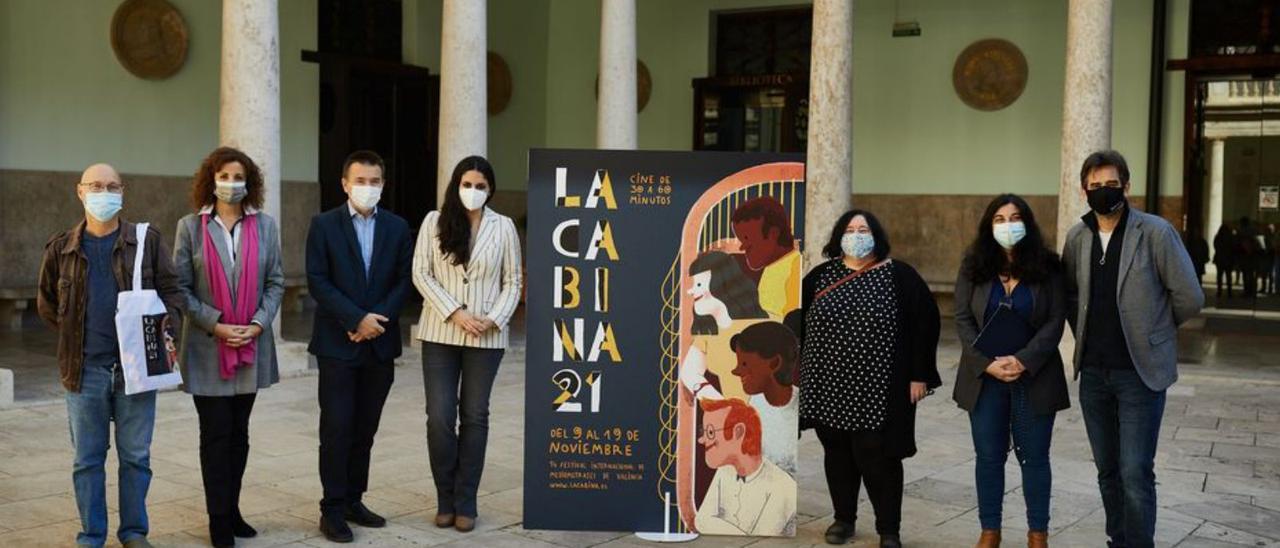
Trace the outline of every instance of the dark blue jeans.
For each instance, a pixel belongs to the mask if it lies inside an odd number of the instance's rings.
[[[1157,511],[1154,466],[1154,461],[1166,396],[1164,391],[1153,391],[1146,386],[1134,370],[1110,370],[1086,366],[1081,373],[1079,397],[1084,421],[1098,473],[1098,481],[1106,515],[1106,531],[1111,547],[1153,547]]]
[[[971,429],[976,455],[975,473],[979,504],[979,518],[982,529],[1001,529],[1005,480],[1004,469],[1011,441],[1021,468],[1028,529],[1034,531],[1047,531],[1050,514],[1051,473],[1050,462],[1050,447],[1055,414],[1037,414],[1032,411],[1025,386],[1018,383],[1006,383],[984,375],[978,400],[970,416]]]
[[[122,384],[115,386],[110,369],[86,364],[83,369],[80,392],[67,392],[65,396],[72,444],[75,452],[73,482],[82,528],[76,539],[78,545],[103,546],[107,540],[108,522],[105,463],[111,440],[111,422],[115,423],[115,439],[119,464],[119,508],[120,522],[116,537],[122,543],[148,536],[149,526],[145,501],[152,475],[149,459],[155,416],[156,393],[152,391],[126,396]]]
[[[489,426],[489,405],[492,388],[504,351],[500,349],[487,349],[438,344],[424,341],[422,350],[427,419],[427,436],[430,465],[437,492],[439,513],[450,513],[473,518],[478,514],[476,499],[484,464]]]

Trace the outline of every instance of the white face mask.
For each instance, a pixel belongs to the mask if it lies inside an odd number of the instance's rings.
[[[473,211],[480,209],[484,206],[488,198],[488,192],[475,188],[459,187],[459,198],[466,209]]]
[[[857,259],[863,259],[874,250],[875,244],[874,238],[871,234],[859,233],[846,233],[842,236],[841,243],[841,248],[843,253],[847,256],[851,256]]]
[[[349,196],[351,201],[357,208],[368,211],[374,208],[380,200],[382,190],[382,186],[364,185],[351,185]]]
[[[217,180],[214,194],[217,199],[230,204],[236,204],[242,201],[247,195],[247,187],[245,182],[241,181],[227,182]]]
[[[996,224],[992,227],[993,236],[997,243],[1006,249],[1011,249],[1025,236],[1026,232],[1024,223],[1019,221]]]

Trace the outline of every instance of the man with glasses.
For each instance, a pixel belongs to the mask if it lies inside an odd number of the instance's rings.
[[[704,447],[706,464],[716,471],[697,511],[695,523],[698,532],[706,534],[764,536],[790,536],[795,534],[797,488],[795,479],[764,456],[762,450],[762,428],[758,412],[745,402],[735,399],[704,399],[699,401],[703,413],[703,429],[698,441]]]
[[[1081,186],[1091,209],[1067,234],[1062,255],[1067,282],[1068,320],[1077,339],[1073,365],[1080,384],[1079,401],[1098,473],[1098,481],[1104,506],[1109,547],[1152,547],[1157,513],[1154,462],[1167,389],[1177,380],[1177,327],[1199,312],[1205,298],[1191,260],[1175,229],[1163,218],[1132,209],[1128,204],[1129,172],[1125,159],[1116,151],[1093,152],[1084,162],[1080,174]]]
[[[348,156],[343,167],[342,187],[350,199],[344,204],[313,217],[307,238],[306,265],[309,292],[317,304],[309,350],[319,362],[320,448],[319,465],[322,487],[320,531],[332,542],[350,542],[355,539],[347,521],[366,527],[383,527],[387,521],[362,504],[362,494],[367,490],[370,456],[382,409],[394,379],[393,359],[401,355],[400,311],[409,290],[413,247],[408,225],[401,217],[377,207],[385,183],[383,160],[373,151],[357,151]]]
[[[119,463],[119,525],[116,538],[127,548],[147,547],[149,527],[145,501],[152,475],[148,460],[155,416],[155,391],[125,395],[115,320],[117,293],[130,289],[136,253],[143,253],[142,287],[156,290],[168,307],[170,317],[177,318],[183,299],[170,252],[154,227],[148,229],[143,248],[139,250],[134,224],[119,219],[125,188],[116,170],[107,164],[96,164],[84,170],[76,191],[85,209],[85,218],[70,229],[52,237],[46,245],[39,273],[38,310],[40,317],[58,332],[58,359],[74,452],[73,484],[81,523],[76,545],[101,547],[106,543],[108,530],[105,463],[110,443],[111,422],[115,422],[115,441]]]

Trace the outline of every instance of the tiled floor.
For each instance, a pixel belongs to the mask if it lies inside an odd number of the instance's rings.
[[[1214,335],[1192,329],[1181,336],[1182,380],[1170,391],[1157,466],[1160,501],[1158,545],[1183,547],[1280,546],[1280,336]],[[399,363],[374,453],[368,504],[391,519],[387,529],[356,529],[358,546],[646,546],[630,534],[531,531],[521,528],[524,371],[522,347],[507,354],[494,392],[489,456],[481,490],[479,530],[465,535],[432,527],[434,491],[426,461],[422,385],[417,352],[410,350]],[[252,422],[252,449],[241,508],[263,534],[241,546],[327,545],[317,530],[318,509],[316,377],[291,378],[260,394]],[[64,405],[58,399],[0,412],[0,546],[59,546],[71,544],[78,527],[70,480],[71,458]],[[919,455],[907,461],[903,533],[908,546],[971,546],[977,534],[972,451],[966,416],[948,398],[945,392],[923,402],[918,421]],[[189,396],[171,392],[160,395],[152,464],[155,475],[149,499],[153,542],[159,546],[203,546],[208,544],[199,469],[196,417]],[[1103,513],[1093,478],[1095,474],[1077,406],[1058,415],[1053,449],[1054,489],[1051,543],[1055,546],[1102,546]],[[701,538],[694,546],[819,546],[831,512],[821,467],[821,448],[810,433],[800,444],[800,529],[795,539]],[[1025,526],[1018,471],[1008,468],[1005,529],[1009,545],[1019,545]],[[0,339],[8,361],[23,352],[38,355],[43,334],[23,334]],[[875,546],[870,509],[864,500],[861,527],[854,546]],[[940,352],[941,364],[953,364],[959,351],[949,329]],[[114,456],[109,463],[109,499],[114,507]],[[954,369],[948,367],[942,378],[953,379]]]

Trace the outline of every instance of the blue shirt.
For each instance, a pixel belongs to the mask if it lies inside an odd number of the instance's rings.
[[[1031,291],[1025,284],[1020,282],[1015,287],[1012,294],[1008,296],[1013,311],[1026,321],[1031,322],[1034,299]],[[993,282],[984,316],[988,320],[993,316],[1001,303],[1006,297],[1003,285],[997,277]]]
[[[372,258],[377,210],[376,205],[373,209],[372,212],[367,218],[359,214],[352,205],[348,201],[348,207],[357,238],[359,244],[364,265],[364,270],[366,277],[368,276]]]
[[[112,266],[112,254],[120,232],[118,229],[107,236],[95,237],[86,232],[82,235],[81,246],[88,262],[88,269],[86,285],[87,302],[84,320],[84,339],[83,352],[85,365],[109,368],[118,361],[119,351],[115,323],[118,288]]]

